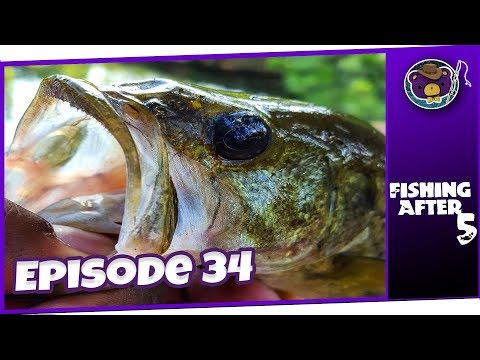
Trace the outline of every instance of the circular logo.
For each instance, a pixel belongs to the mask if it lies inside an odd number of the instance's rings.
[[[404,85],[406,94],[411,101],[419,107],[430,110],[443,108],[453,102],[458,93],[459,87],[459,80],[455,75],[454,70],[449,64],[443,61],[435,59],[427,59],[417,63],[410,68],[405,78]]]

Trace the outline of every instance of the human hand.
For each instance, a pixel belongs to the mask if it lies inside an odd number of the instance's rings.
[[[237,285],[232,280],[219,287],[206,287],[195,281],[189,288],[181,289],[168,288],[164,285],[146,289],[137,289],[133,287],[122,289],[106,289],[96,292],[78,292],[70,294],[66,294],[60,290],[48,295],[12,295],[14,262],[21,258],[37,258],[54,257],[63,258],[75,256],[85,257],[93,254],[92,249],[96,250],[95,255],[107,255],[113,253],[114,243],[105,238],[93,235],[89,237],[82,237],[83,242],[76,241],[74,233],[69,232],[65,227],[54,227],[41,217],[6,199],[5,200],[5,253],[4,272],[6,303],[6,309],[43,308],[71,308],[108,306],[144,305],[170,303],[237,302],[263,300],[279,300],[279,296],[273,291],[258,281],[248,285]]]

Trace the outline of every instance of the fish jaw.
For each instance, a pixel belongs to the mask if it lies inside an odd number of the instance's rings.
[[[158,122],[144,106],[133,98],[121,94],[112,87],[99,88],[86,81],[55,75],[43,80],[35,97],[22,118],[6,158],[6,197],[36,212],[58,201],[75,196],[125,190],[125,208],[116,251],[134,256],[143,253],[163,253],[170,244],[176,221],[176,203],[175,192],[169,176],[167,153]],[[83,167],[90,168],[90,163],[95,162],[94,154],[87,159],[76,150],[90,148],[94,142],[100,139],[101,143],[97,144],[99,155],[111,150],[114,154],[109,157],[109,163],[94,167],[94,176],[75,177],[72,173],[66,174],[64,169],[75,166],[80,172]],[[118,176],[112,173],[122,166],[127,178],[112,186],[112,179]],[[43,140],[51,138],[58,142],[58,136],[63,140],[58,144],[52,141],[49,154],[39,147]],[[79,135],[72,131],[71,127],[82,129]],[[65,144],[75,147],[69,149]],[[89,184],[96,178],[95,184]],[[20,177],[22,185],[18,186]]]

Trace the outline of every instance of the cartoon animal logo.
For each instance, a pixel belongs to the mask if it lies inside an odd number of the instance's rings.
[[[455,70],[446,62],[436,59],[427,59],[417,63],[410,68],[405,77],[404,87],[407,97],[416,105],[424,109],[439,109],[451,104],[458,94],[460,86],[460,72],[463,65],[464,69],[465,85],[471,88],[471,83],[467,80],[468,64],[459,59]]]
[[[447,96],[451,90],[452,82],[452,71],[446,67],[439,67],[435,64],[431,63],[425,63],[421,70],[410,72],[408,79],[411,84],[411,88],[414,95],[420,99],[426,99],[428,104],[435,102],[440,103],[442,102],[442,97]]]

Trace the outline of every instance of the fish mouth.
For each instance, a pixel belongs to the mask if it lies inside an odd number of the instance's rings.
[[[97,87],[86,81],[55,75],[43,80],[35,97],[19,123],[11,146],[6,156],[5,196],[11,200],[38,214],[54,225],[75,229],[72,237],[85,238],[85,232],[115,239],[115,251],[134,256],[147,253],[163,254],[170,245],[176,225],[176,194],[169,172],[167,149],[159,123],[151,112],[138,100],[114,87]]]

